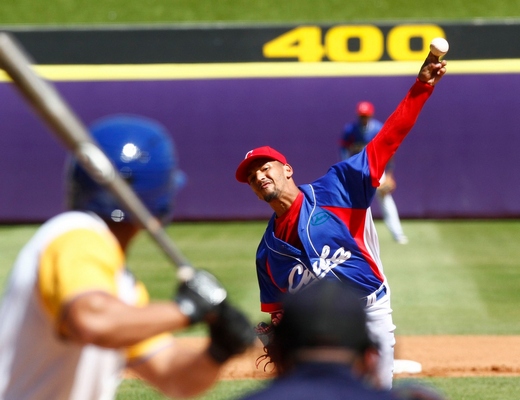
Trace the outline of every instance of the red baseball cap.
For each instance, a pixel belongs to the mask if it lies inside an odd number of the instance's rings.
[[[363,101],[357,104],[357,112],[359,116],[366,116],[371,117],[374,113],[374,105],[371,103],[367,101]]]
[[[236,178],[239,182],[244,183],[248,183],[248,169],[250,164],[255,160],[263,158],[278,161],[285,165],[287,162],[285,156],[280,153],[274,149],[268,146],[264,146],[262,147],[256,148],[247,152],[243,161],[239,165],[236,171]]]

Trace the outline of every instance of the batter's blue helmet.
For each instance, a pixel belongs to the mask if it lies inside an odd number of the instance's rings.
[[[116,115],[106,117],[92,124],[90,130],[93,136],[107,156],[111,159],[121,175],[130,185],[152,214],[164,222],[169,221],[172,217],[174,196],[186,177],[178,168],[178,162],[174,144],[165,127],[153,120],[134,115]],[[129,215],[109,192],[92,180],[76,161],[72,160],[69,167],[68,186],[68,193],[69,205],[71,209],[92,211],[105,219],[111,219],[117,222],[124,220],[128,222]]]

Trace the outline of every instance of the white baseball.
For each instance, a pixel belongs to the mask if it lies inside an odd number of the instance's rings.
[[[430,44],[430,49],[431,53],[438,57],[445,55],[448,51],[449,49],[449,45],[446,39],[445,39],[441,37],[437,37],[432,40]]]

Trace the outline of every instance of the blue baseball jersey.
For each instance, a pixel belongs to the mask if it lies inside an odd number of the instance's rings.
[[[366,145],[369,141],[373,139],[383,126],[382,122],[374,118],[370,118],[366,126],[362,125],[359,120],[345,125],[341,139],[343,147],[348,147],[355,143]]]
[[[346,283],[362,298],[376,292],[386,280],[381,262],[377,235],[370,208],[386,165],[414,124],[422,107],[433,91],[433,86],[417,80],[403,100],[378,133],[360,153],[332,166],[325,175],[310,184],[299,186],[304,195],[299,215],[297,228],[302,250],[276,237],[274,233],[276,214],[272,216],[257,250],[256,263],[262,311],[273,313],[281,310],[280,298],[283,293],[294,293],[318,279],[338,279]]]
[[[366,125],[361,124],[360,120],[346,124],[343,130],[340,142],[341,152],[341,158],[346,159],[355,154],[363,147],[367,145],[379,132],[383,126],[382,122],[374,118],[370,118]],[[392,171],[394,167],[393,159],[388,161],[385,170],[388,171]],[[356,146],[350,147],[357,144],[357,151],[355,150]]]

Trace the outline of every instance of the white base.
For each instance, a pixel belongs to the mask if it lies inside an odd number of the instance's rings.
[[[397,359],[395,360],[394,361],[394,374],[398,374],[407,373],[414,374],[422,372],[422,365],[418,362],[410,360],[401,360]]]

